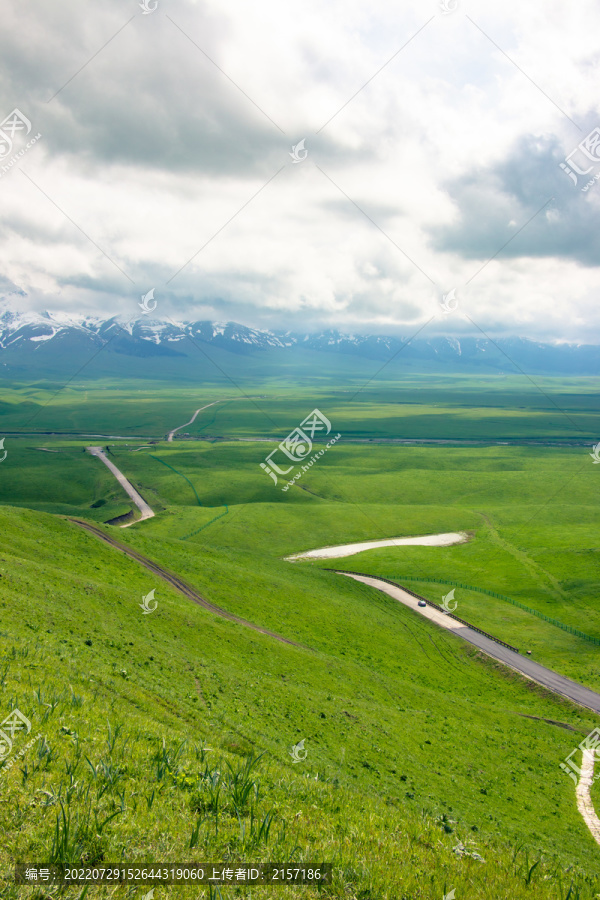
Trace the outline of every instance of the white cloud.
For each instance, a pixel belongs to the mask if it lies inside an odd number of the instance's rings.
[[[27,294],[29,304],[99,312],[124,311],[153,285],[179,319],[200,311],[257,325],[407,329],[430,318],[440,294],[456,286],[471,317],[486,329],[532,337],[600,340],[600,319],[594,299],[599,279],[591,238],[600,199],[574,191],[557,162],[596,124],[594,109],[599,62],[594,36],[600,24],[600,10],[589,0],[570,11],[556,1],[527,7],[513,0],[498,6],[460,1],[456,12],[443,17],[437,2],[394,6],[383,0],[322,3],[310,0],[287,7],[273,0],[248,5],[237,0],[160,0],[156,13],[142,17],[136,0],[87,5],[65,0],[58,9],[39,0],[6,0],[4,39],[0,39],[2,110],[23,109],[44,138],[17,163],[47,196],[14,168],[0,179],[5,224],[0,233],[5,278]],[[467,282],[552,194],[554,203],[466,287]],[[293,166],[288,150],[304,137],[309,158]],[[48,104],[48,98],[87,61],[81,72]],[[132,17],[136,17],[90,61],[90,57]],[[458,322],[438,321],[435,328],[457,328]],[[375,74],[422,27],[422,31]]]

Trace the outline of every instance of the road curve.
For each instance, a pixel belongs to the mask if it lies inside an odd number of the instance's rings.
[[[551,691],[565,697],[580,705],[600,714],[600,694],[537,663],[532,660],[455,620],[429,605],[422,607],[418,606],[418,597],[400,587],[374,577],[339,571],[337,573],[371,586],[383,592],[443,628],[452,632],[473,644],[489,656],[501,662]]]
[[[99,458],[107,466],[140,511],[141,515],[139,519],[120,526],[124,528],[155,516],[154,512],[133,486],[123,474],[107,457],[101,447],[88,447],[87,450],[91,455]]]
[[[286,562],[307,559],[330,559],[341,558],[357,554],[366,550],[387,547],[412,545],[410,546],[449,546],[467,541],[469,536],[463,532],[438,534],[367,541],[322,548],[285,557]]]
[[[207,405],[196,410],[190,421],[174,429],[167,434],[167,442],[172,442],[174,437],[175,433],[188,425],[191,425],[195,420],[199,412],[216,404],[220,402],[225,402],[224,398],[223,400],[218,400],[208,404]]]
[[[154,574],[168,583],[179,592],[198,605],[214,614],[252,629],[258,632],[271,637],[282,643],[303,649],[311,649],[306,647],[269,630],[256,625],[217,606],[204,599],[195,589],[180,578],[157,563],[142,555],[128,546],[122,544],[111,536],[106,534],[99,528],[85,521],[75,518],[68,517],[68,521],[72,522],[87,531],[145,567]]]

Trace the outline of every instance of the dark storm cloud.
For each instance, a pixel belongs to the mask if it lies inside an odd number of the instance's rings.
[[[600,259],[600,181],[584,193],[581,189],[588,181],[581,176],[576,187],[560,167],[566,156],[565,150],[556,137],[540,137],[526,136],[517,143],[510,154],[501,164],[486,168],[478,168],[444,186],[458,209],[458,219],[455,223],[429,229],[435,250],[456,252],[466,259],[487,259],[495,253],[548,202],[547,206],[501,251],[500,258],[539,257],[565,258],[590,266],[597,266]],[[574,140],[573,147],[582,139],[582,135]],[[600,169],[598,164],[589,177]]]
[[[168,7],[169,17],[162,7],[152,16],[140,16],[137,4],[107,3],[86,6],[85,12],[72,0],[64,1],[59,8],[27,0],[17,9],[9,9],[6,17],[16,19],[0,35],[0,84],[5,115],[17,105],[43,134],[45,147],[55,156],[69,156],[92,172],[99,166],[122,164],[142,169],[210,175],[268,175],[288,161],[287,152],[300,135],[284,132],[290,123],[273,121],[266,103],[242,81],[230,82],[220,53],[218,27],[197,7],[174,3]],[[328,135],[310,138],[312,145],[335,156],[346,155]],[[372,153],[364,147],[351,153],[356,160],[363,160]],[[257,60],[249,58],[248,72]]]
[[[241,79],[230,81],[222,54],[222,24],[187,2],[161,3],[154,15],[142,16],[137,3],[108,2],[85,5],[69,0],[58,5],[29,0],[8,6],[0,39],[0,87],[3,117],[16,106],[30,118],[35,129],[42,132],[46,149],[56,157],[66,156],[93,174],[101,166],[122,164],[141,170],[228,176],[268,176],[288,161],[290,145],[311,132],[298,133],[298,123],[279,122],[268,107],[268,98],[262,98]],[[349,150],[338,145],[331,136],[310,134],[309,145],[332,160],[349,158],[362,163],[374,153],[367,145]],[[259,62],[251,55],[243,69],[250,74]]]
[[[275,158],[280,161],[290,142],[274,124],[219,71],[161,11],[144,18],[135,3],[86,4],[85,14],[74,0],[41,6],[29,0],[6,14],[19,20],[0,34],[0,81],[5,115],[17,105],[43,134],[46,148],[54,155],[72,155],[90,166],[119,163],[171,171],[230,174],[272,171]],[[215,26],[198,10],[193,16],[175,4],[168,8],[176,20],[178,11],[189,35],[218,63],[220,50],[212,44]],[[83,69],[54,98],[50,99],[82,65]],[[89,61],[111,37],[110,43]],[[131,15],[135,16],[117,35]]]

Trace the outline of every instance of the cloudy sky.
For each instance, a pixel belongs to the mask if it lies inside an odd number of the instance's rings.
[[[140,296],[154,287],[159,311],[176,319],[206,318],[295,331],[334,327],[348,331],[411,334],[426,322],[431,332],[514,334],[542,340],[600,341],[600,179],[600,150],[592,132],[600,123],[598,107],[600,6],[583,0],[573,10],[558,0],[493,4],[469,0],[426,0],[392,3],[387,0],[256,0],[145,0],[147,12],[137,0],[4,0],[0,55],[0,199],[0,295],[17,308],[134,316]],[[456,310],[445,316],[439,304],[452,289]]]

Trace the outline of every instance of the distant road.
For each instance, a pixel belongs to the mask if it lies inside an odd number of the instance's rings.
[[[119,527],[127,527],[138,522],[149,518],[154,517],[155,513],[120,470],[108,459],[101,447],[88,447],[87,449],[90,454],[99,458],[107,466],[140,511],[141,517],[133,522],[129,522]]]
[[[350,436],[344,438],[345,443],[358,444],[425,445],[486,446],[519,446],[572,448],[579,447],[588,447],[595,439],[566,439],[562,441],[542,438],[538,440],[514,439],[500,440],[495,438],[474,440],[461,439],[405,438],[360,438]],[[157,441],[161,439],[158,434],[130,435],[120,435],[77,432],[40,431],[32,432],[21,431],[15,432],[5,431],[3,436],[14,438],[60,438],[83,439],[120,440]],[[281,435],[245,437],[234,436],[218,436],[222,441],[259,442],[272,443],[281,441]],[[174,434],[186,425],[175,429],[169,434]],[[234,398],[239,400],[254,398]]]
[[[188,425],[191,425],[195,420],[199,412],[216,404],[222,402],[226,402],[228,398],[223,398],[225,399],[218,400],[208,404],[203,407],[196,410],[190,421],[185,423],[169,432],[167,436],[167,442],[172,442],[175,433]]]
[[[600,694],[535,662],[529,658],[507,648],[428,605],[424,607],[418,607],[418,598],[399,587],[394,586],[378,578],[345,572],[337,572],[371,586],[387,594],[429,620],[475,645],[489,655],[557,694],[564,696],[578,704],[600,714]]]
[[[193,602],[216,615],[254,630],[260,633],[271,637],[282,643],[304,649],[310,649],[267,629],[260,627],[217,606],[204,599],[195,589],[180,578],[157,563],[142,555],[132,548],[121,543],[97,527],[85,521],[73,518],[67,519],[81,527],[145,567],[155,575],[167,582],[174,588]]]

